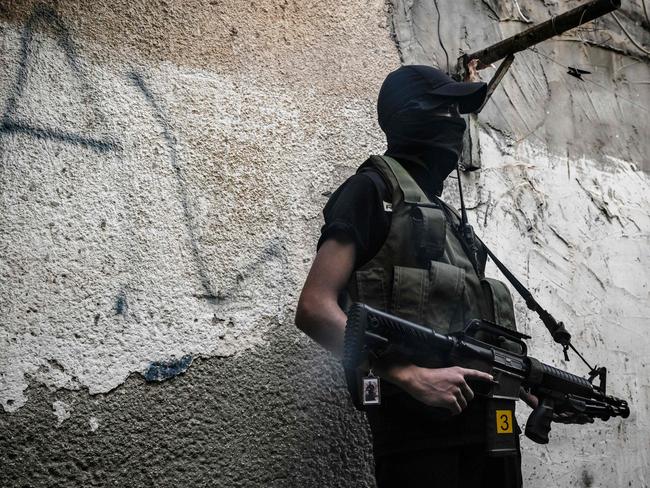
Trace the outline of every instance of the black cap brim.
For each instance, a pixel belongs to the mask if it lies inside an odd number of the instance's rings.
[[[452,82],[439,87],[432,91],[433,95],[448,97],[457,99],[459,103],[459,111],[462,113],[472,113],[479,109],[485,99],[487,92],[487,84],[482,82]]]

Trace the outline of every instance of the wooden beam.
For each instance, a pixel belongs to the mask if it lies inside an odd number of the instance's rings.
[[[556,16],[542,23],[535,25],[524,31],[478,51],[459,57],[459,65],[461,78],[467,69],[467,63],[474,58],[479,60],[477,69],[481,70],[489,66],[493,63],[509,55],[519,52],[543,41],[609,13],[619,8],[621,4],[621,0],[593,0],[571,10]]]

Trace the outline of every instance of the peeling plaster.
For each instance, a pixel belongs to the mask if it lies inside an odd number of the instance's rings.
[[[152,363],[143,374],[146,381],[151,382],[157,382],[164,381],[184,373],[190,366],[193,359],[191,355],[186,355],[179,359],[174,359],[167,361]]]
[[[57,419],[58,426],[60,426],[63,422],[71,417],[72,410],[70,406],[64,402],[60,401],[55,401],[53,404],[53,412]]]
[[[118,56],[119,64],[93,57],[107,48],[79,37],[76,12],[63,13],[38,3],[22,19],[1,23],[0,38],[5,62],[0,70],[0,107],[8,104],[0,131],[0,161],[2,200],[0,245],[7,250],[0,261],[2,324],[0,331],[0,400],[6,412],[14,412],[27,402],[26,390],[32,381],[56,389],[87,389],[92,394],[111,392],[135,372],[161,379],[186,369],[184,363],[166,366],[170,358],[231,356],[263,344],[265,335],[297,300],[297,290],[316,241],[314,219],[324,202],[321,193],[336,186],[336,169],[347,171],[369,152],[379,151],[382,141],[373,116],[375,98],[362,96],[354,83],[338,94],[306,82],[287,90],[285,79],[259,75],[197,68],[153,59]],[[364,93],[369,79],[379,85],[381,73],[364,78]],[[383,53],[390,41],[387,36],[376,57],[389,60]],[[111,141],[111,146],[91,144],[95,141]],[[35,130],[17,130],[20,124]]]
[[[149,486],[156,480],[175,485],[203,485],[208,478],[217,486],[332,486],[344,479],[351,486],[372,487],[372,466],[367,429],[358,413],[349,407],[338,365],[292,326],[299,290],[313,257],[324,199],[370,153],[381,152],[383,141],[374,116],[376,95],[385,74],[400,63],[387,26],[387,6],[383,0],[342,2],[209,1],[190,0],[177,4],[124,0],[105,2],[12,0],[0,3],[0,274],[0,430],[8,435],[0,437],[0,485]],[[51,413],[54,400],[75,406],[59,430]],[[4,110],[9,96],[16,100],[8,121]]]
[[[183,249],[183,218],[174,202],[160,195],[167,185],[165,171],[155,170],[153,180],[147,168],[138,167],[140,160],[155,165],[157,159],[155,138],[158,131],[147,119],[145,106],[137,111],[146,115],[141,126],[134,124],[130,137],[125,125],[121,138],[132,137],[129,151],[123,151],[118,157],[84,154],[86,168],[97,168],[88,173],[74,165],[76,148],[59,147],[59,168],[42,165],[43,177],[55,180],[58,188],[66,188],[67,168],[75,175],[74,189],[52,192],[40,180],[28,177],[23,183],[23,168],[35,168],[50,160],[49,140],[40,145],[16,135],[3,135],[1,142],[4,159],[4,182],[13,189],[6,203],[18,198],[4,214],[3,240],[16,242],[3,264],[15,270],[29,269],[30,242],[46,242],[55,247],[37,249],[46,265],[24,275],[12,292],[4,296],[8,324],[3,333],[3,387],[0,391],[5,410],[12,411],[24,404],[25,374],[38,375],[41,379],[59,387],[71,381],[78,382],[94,393],[110,391],[123,382],[130,372],[142,370],[145,357],[167,356],[165,349],[181,347],[195,353],[229,355],[258,343],[264,328],[281,309],[280,302],[292,300],[284,288],[292,281],[288,275],[277,280],[272,274],[287,262],[282,254],[268,255],[260,263],[256,254],[264,251],[274,223],[268,222],[237,256],[233,255],[237,234],[224,235],[220,245],[230,249],[212,263],[222,268],[202,271],[218,277],[221,288],[230,288],[234,270],[246,268],[246,261],[258,261],[239,282],[237,295],[219,306],[218,313],[231,317],[228,323],[206,328],[202,324],[212,323],[215,307],[193,297],[205,295],[194,290],[194,278],[185,271],[195,269]],[[117,101],[127,95],[129,86],[120,74],[99,71],[95,85],[105,96],[118,88]],[[237,216],[232,205],[237,199],[226,186],[220,194],[212,195],[220,209],[219,222]],[[120,195],[100,182],[118,179],[128,166],[134,175],[131,188]],[[59,318],[50,318],[51,311],[42,300],[56,287],[54,300],[67,302]],[[154,305],[146,293],[151,288],[168,293],[167,305]],[[172,220],[155,220],[150,195],[160,194],[155,206]],[[40,369],[44,358],[50,358],[66,367]],[[155,142],[148,148],[137,142],[149,132]],[[27,200],[19,199],[26,185],[35,187]],[[130,218],[145,225],[149,232],[143,235]],[[129,273],[128,295],[119,275]],[[22,288],[33,298],[26,305],[19,293]],[[225,97],[235,104],[241,95],[235,91]],[[106,224],[108,236],[94,223],[100,219]],[[40,86],[36,73],[34,79],[28,79],[28,87]],[[41,213],[37,218],[26,220],[33,211]],[[256,299],[255,311],[245,304]],[[161,74],[161,80],[168,82],[170,73]],[[120,118],[133,112],[120,109]],[[45,113],[42,106],[35,114],[38,118]],[[46,48],[50,40],[45,36],[41,41]],[[230,223],[232,229],[245,223]],[[186,324],[185,328],[177,327],[179,320]],[[114,284],[112,275],[118,277],[119,285]],[[48,208],[49,201],[61,202]],[[125,180],[118,185],[131,186]],[[49,47],[56,54],[56,44]],[[98,229],[89,235],[88,228]],[[23,101],[30,95],[26,89]]]

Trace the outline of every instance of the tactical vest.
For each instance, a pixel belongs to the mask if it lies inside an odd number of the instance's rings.
[[[512,297],[504,282],[483,277],[487,254],[479,241],[477,270],[468,257],[460,241],[453,231],[452,225],[459,225],[458,215],[444,210],[439,202],[432,202],[405,169],[395,160],[386,156],[373,156],[359,168],[359,172],[371,169],[377,171],[386,182],[393,201],[384,203],[385,210],[392,211],[390,230],[382,247],[372,259],[354,272],[348,284],[347,290],[352,301],[360,302],[428,327],[445,334],[461,330],[470,319],[484,319],[512,329],[516,329]],[[448,218],[456,220],[448,223]]]

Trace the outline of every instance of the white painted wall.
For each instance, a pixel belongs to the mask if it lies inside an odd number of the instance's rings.
[[[648,359],[650,340],[645,328],[650,316],[650,181],[648,177],[650,114],[650,59],[632,44],[611,15],[536,46],[537,52],[521,52],[477,120],[482,169],[464,176],[471,222],[486,242],[556,318],[565,322],[575,345],[591,363],[609,367],[608,392],[630,400],[631,417],[583,426],[552,425],[551,442],[542,447],[523,437],[525,487],[557,486],[646,487],[650,481],[650,365]],[[529,27],[528,21],[539,22],[583,2],[528,2],[437,2],[442,20],[439,39],[436,29],[438,15],[434,2],[394,2],[394,23],[402,60],[407,64],[426,63],[446,66],[445,45],[453,65],[459,52],[472,52]],[[533,337],[529,344],[531,356],[582,376],[589,371],[574,355],[568,364],[539,320],[515,297],[519,328]],[[647,46],[650,38],[641,2],[626,2],[616,16],[636,40]],[[592,71],[583,81],[565,74],[569,65]],[[447,184],[446,198],[458,203],[455,181]],[[523,425],[530,410],[522,405],[517,415]],[[487,82],[496,69],[486,69],[480,73]],[[492,275],[500,276],[493,265]]]
[[[572,161],[571,173],[567,172],[566,160],[528,143],[503,153],[488,132],[481,132],[484,169],[465,178],[465,188],[471,189],[468,205],[476,208],[470,218],[486,242],[534,294],[541,305],[566,324],[573,337],[573,343],[592,365],[605,365],[608,369],[608,393],[630,401],[631,414],[628,419],[613,419],[582,426],[553,424],[549,444],[543,447],[522,436],[525,486],[599,486],[604,487],[647,486],[649,475],[649,431],[650,339],[644,328],[650,316],[648,263],[650,259],[649,233],[650,183],[647,176],[628,162],[610,158],[607,172],[592,160]],[[528,354],[557,367],[585,377],[588,368],[572,353],[569,362],[564,361],[560,346],[555,344],[539,319],[512,290],[520,329],[531,336]],[[523,426],[531,409],[522,404],[518,411],[518,420]],[[488,275],[501,276],[494,265]]]

